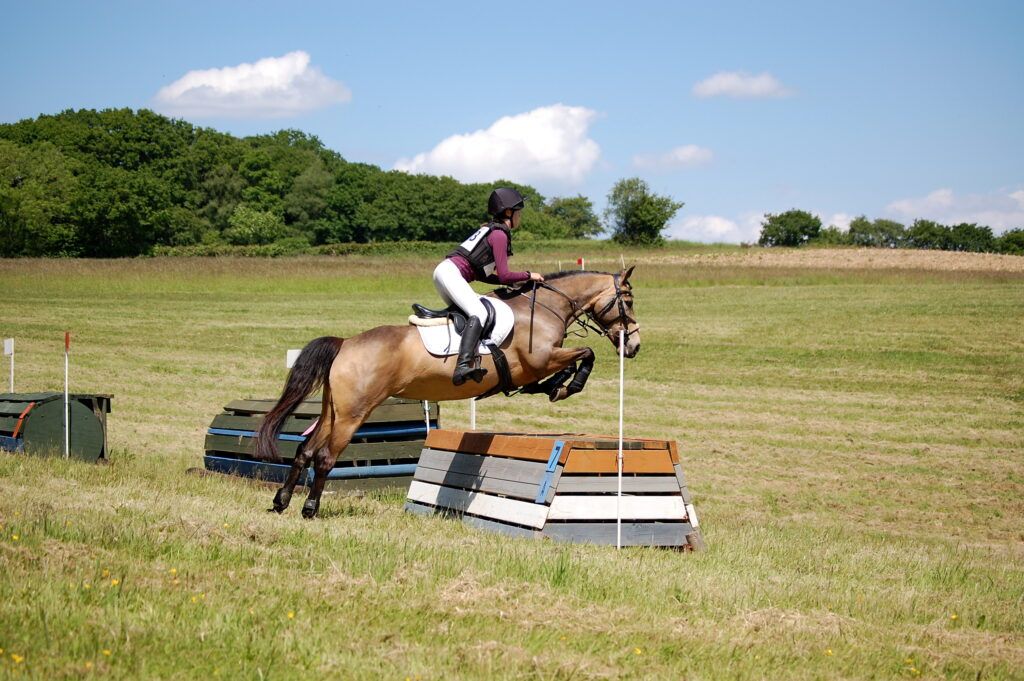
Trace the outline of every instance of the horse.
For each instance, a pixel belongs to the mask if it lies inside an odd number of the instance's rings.
[[[286,479],[274,497],[272,510],[281,513],[287,508],[300,475],[312,459],[314,481],[302,509],[303,518],[315,518],[328,474],[353,436],[373,410],[390,396],[435,401],[460,400],[489,395],[511,386],[501,384],[492,355],[481,355],[481,365],[488,370],[480,383],[469,381],[458,387],[451,382],[456,356],[440,357],[428,353],[415,326],[378,326],[346,339],[325,335],[306,344],[289,373],[282,395],[264,419],[256,435],[255,454],[259,460],[280,461],[275,442],[286,418],[308,394],[323,386],[322,410],[318,425],[296,455]],[[513,330],[500,346],[506,357],[512,384],[525,393],[547,393],[554,402],[583,390],[596,357],[591,347],[561,347],[574,321],[607,337],[618,352],[621,332],[624,357],[635,358],[640,346],[639,325],[634,317],[632,287],[629,282],[633,266],[616,273],[571,271],[545,275],[545,282],[492,291],[488,296],[505,299],[515,316]]]

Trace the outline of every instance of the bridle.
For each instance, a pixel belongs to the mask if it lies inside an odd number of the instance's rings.
[[[612,329],[617,321],[624,334],[623,343],[628,342],[630,335],[639,332],[640,324],[626,312],[627,303],[632,301],[632,290],[622,288],[618,274],[611,274],[615,290],[615,296],[597,312],[587,310],[576,302],[573,298],[555,286],[546,282],[532,282],[531,311],[531,349],[532,347],[532,322],[535,305],[539,305],[549,311],[563,322],[563,338],[568,336],[571,325],[575,322],[585,331],[593,331],[608,338],[615,345],[618,339],[612,335]],[[563,319],[560,313],[548,305],[536,299],[537,288],[545,288],[565,298],[570,304],[570,315]],[[606,323],[602,318],[617,305],[618,317],[614,321]],[[525,295],[527,289],[523,288],[515,292],[519,295]],[[629,302],[624,298],[630,296]],[[629,324],[634,325],[631,330]]]

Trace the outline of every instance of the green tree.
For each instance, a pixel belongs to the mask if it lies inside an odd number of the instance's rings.
[[[805,211],[794,209],[778,214],[766,214],[762,226],[759,242],[761,246],[787,246],[791,247],[800,246],[817,237],[821,230],[821,222],[819,217]]]
[[[563,223],[570,238],[590,238],[598,236],[603,230],[603,226],[594,211],[592,201],[581,195],[574,197],[553,197],[544,208],[545,212]]]
[[[995,245],[995,238],[990,228],[986,226],[981,226],[971,223],[960,223],[950,228],[950,242],[949,246],[951,250],[967,252],[993,252]]]
[[[1016,228],[1005,232],[996,239],[995,248],[999,253],[1024,256],[1024,228]]]
[[[281,218],[276,214],[266,211],[255,209],[245,204],[237,206],[229,221],[229,227],[224,235],[229,243],[237,245],[258,245],[269,244],[287,235],[287,230]]]
[[[73,173],[76,164],[64,156],[53,144],[43,141],[26,146],[0,139],[0,257],[20,256],[75,255],[77,251],[77,231],[70,218],[70,203],[77,188],[77,181]]]
[[[950,228],[930,220],[917,219],[906,232],[906,243],[910,248],[939,250],[951,250],[952,236]]]
[[[841,230],[835,225],[831,225],[826,228],[821,229],[818,235],[814,240],[814,243],[820,245],[850,245],[851,241],[849,233]]]
[[[906,236],[906,231],[903,225],[895,221],[884,219],[877,219],[871,222],[863,215],[852,220],[848,233],[851,244],[864,247],[887,248],[896,248],[903,246]]]
[[[605,212],[605,218],[612,230],[612,237],[616,242],[628,244],[657,245],[664,242],[662,232],[671,219],[685,203],[673,201],[670,197],[656,195],[651,192],[646,182],[639,178],[634,177],[620,180],[613,187],[608,196],[608,205]]]

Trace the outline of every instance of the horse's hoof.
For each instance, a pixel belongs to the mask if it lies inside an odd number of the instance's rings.
[[[284,488],[278,490],[274,497],[272,510],[280,514],[281,513],[288,508],[290,502],[291,494],[284,494]]]
[[[569,395],[568,389],[565,387],[561,387],[549,394],[549,398],[551,402],[556,402],[567,398]]]
[[[304,518],[311,519],[315,517],[318,511],[319,504],[319,500],[307,499],[302,508],[302,515]]]

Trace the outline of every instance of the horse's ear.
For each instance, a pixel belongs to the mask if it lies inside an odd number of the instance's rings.
[[[635,265],[631,265],[621,273],[620,280],[622,284],[625,284],[629,279],[633,272]]]

